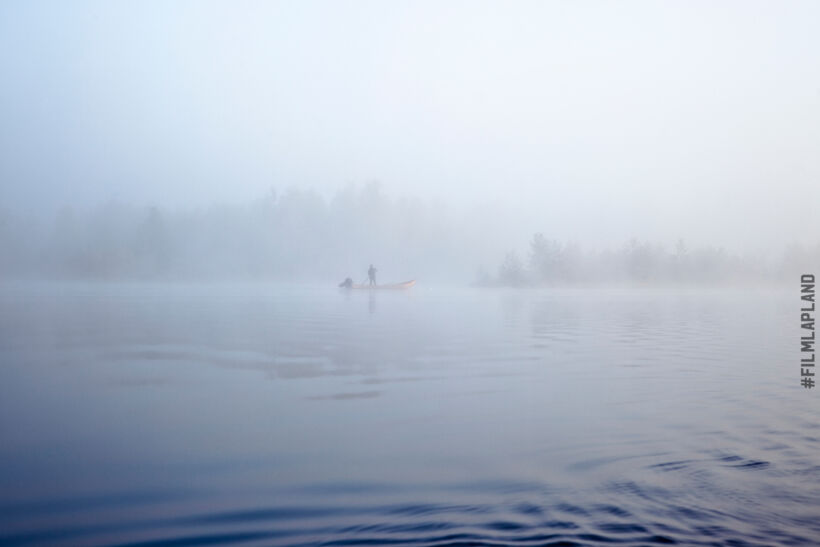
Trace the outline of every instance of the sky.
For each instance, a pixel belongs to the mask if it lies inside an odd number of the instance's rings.
[[[271,2],[224,1],[45,2],[5,0],[0,7],[0,208],[29,214],[50,213],[63,206],[87,207],[113,200],[181,208],[251,200],[274,189],[311,188],[328,196],[348,184],[379,180],[386,194],[437,199],[455,208],[494,208],[523,234],[539,231],[562,240],[605,245],[632,238],[714,244],[756,250],[817,241],[820,229],[820,3],[811,1],[633,2],[546,1],[480,2],[329,1]]]

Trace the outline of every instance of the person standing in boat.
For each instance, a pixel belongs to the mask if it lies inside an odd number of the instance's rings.
[[[376,285],[376,274],[377,270],[372,263],[369,267],[368,271],[369,283],[372,287]]]

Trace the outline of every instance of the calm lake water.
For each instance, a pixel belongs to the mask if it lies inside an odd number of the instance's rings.
[[[0,543],[6,545],[563,545],[816,545],[820,531],[820,392],[799,387],[799,289],[691,290],[592,289],[530,291],[428,288],[422,283],[411,291],[371,293],[323,287],[256,285],[5,284],[0,291]]]

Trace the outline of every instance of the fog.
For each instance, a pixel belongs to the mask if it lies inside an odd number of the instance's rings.
[[[0,247],[3,275],[109,278],[165,278],[360,279],[370,262],[380,267],[380,279],[524,284],[606,280],[651,281],[778,280],[820,263],[820,156],[820,41],[815,28],[820,9],[816,2],[743,2],[514,2],[6,2],[0,5]]]
[[[591,0],[0,0],[0,545],[415,545],[812,545],[820,538],[818,464],[820,400],[815,392],[816,280],[820,267],[820,0]]]
[[[416,278],[431,284],[475,284],[481,286],[530,286],[602,283],[656,284],[683,283],[709,284],[766,283],[788,281],[820,265],[820,244],[808,246],[792,244],[777,253],[743,253],[716,246],[690,247],[683,238],[668,246],[659,241],[633,238],[616,247],[597,249],[572,241],[560,241],[538,232],[527,238],[517,238],[504,213],[488,208],[463,215],[442,202],[386,196],[377,182],[361,186],[349,185],[328,200],[315,192],[292,188],[280,194],[273,190],[256,200],[232,205],[216,205],[200,209],[171,210],[154,206],[139,207],[113,201],[83,211],[65,207],[46,223],[6,213],[0,216],[1,274],[11,277],[148,280],[270,280],[335,282],[349,276],[356,283],[365,283],[368,264],[377,263],[381,282],[398,282]]]

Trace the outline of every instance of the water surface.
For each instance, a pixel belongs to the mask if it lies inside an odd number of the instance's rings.
[[[820,538],[820,394],[798,387],[799,295],[785,290],[719,290],[561,289],[530,291],[428,288],[423,283],[409,292],[343,292],[327,287],[265,285],[53,284],[5,284],[0,292],[0,541],[9,545],[588,545],[804,545]]]

